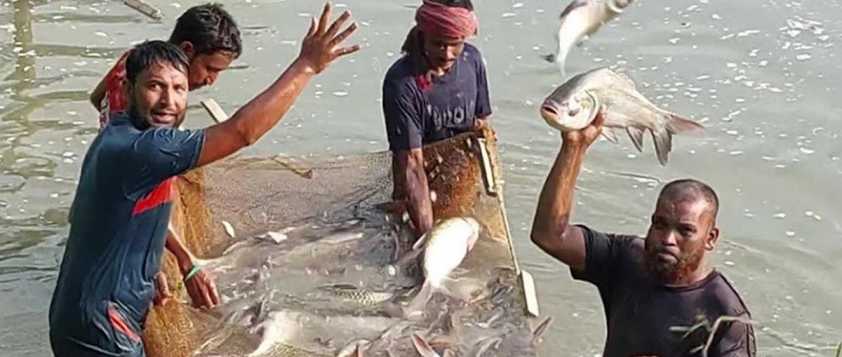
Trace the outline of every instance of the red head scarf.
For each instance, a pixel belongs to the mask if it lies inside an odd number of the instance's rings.
[[[455,7],[448,6],[428,0],[423,0],[423,4],[418,8],[415,18],[418,29],[425,33],[428,33],[449,38],[465,38],[477,34],[478,25],[478,21],[473,11],[460,7]]]

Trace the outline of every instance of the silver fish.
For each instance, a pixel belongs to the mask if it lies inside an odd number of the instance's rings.
[[[700,124],[659,108],[640,93],[633,79],[623,71],[615,71],[607,67],[589,70],[572,77],[552,92],[544,101],[540,110],[542,118],[551,126],[561,131],[579,130],[587,126],[595,119],[600,108],[604,108],[604,127],[602,134],[610,141],[616,143],[617,139],[610,128],[621,128],[625,130],[638,151],[642,152],[643,133],[647,130],[651,132],[657,156],[661,165],[665,166],[668,161],[668,155],[672,148],[672,136],[706,132],[705,127]]]
[[[420,290],[410,303],[406,314],[411,315],[422,311],[434,292],[441,292],[453,296],[457,296],[447,290],[443,284],[451,273],[460,265],[462,261],[472,249],[479,237],[480,223],[472,217],[453,217],[438,222],[413,245],[413,249],[401,261],[413,259],[423,252],[422,265],[425,280]]]
[[[592,35],[604,24],[621,14],[628,6],[632,4],[633,0],[574,0],[563,10],[560,16],[560,27],[555,36],[557,43],[557,53],[543,56],[549,63],[557,63],[563,76],[566,58],[572,46],[580,46],[588,37]]]

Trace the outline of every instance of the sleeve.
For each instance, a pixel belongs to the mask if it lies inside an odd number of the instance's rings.
[[[477,53],[476,61],[477,71],[477,89],[476,112],[475,114],[478,118],[487,116],[492,113],[489,96],[488,82],[486,72],[486,70],[483,58]]]
[[[127,169],[124,192],[128,197],[134,200],[138,199],[167,179],[185,172],[196,165],[200,157],[205,137],[205,130],[179,130],[175,128],[159,127],[146,130],[136,139],[130,150],[130,158],[126,161]]]
[[[389,145],[389,150],[393,152],[398,151],[403,151],[422,147],[423,130],[421,123],[421,118],[420,114],[414,105],[415,99],[411,89],[387,78],[383,85],[382,102]]]
[[[623,263],[625,259],[631,252],[631,244],[634,238],[633,236],[620,236],[607,234],[594,230],[582,225],[576,225],[583,230],[585,245],[585,271],[575,270],[571,268],[571,274],[574,279],[589,282],[599,287],[611,281],[612,276]]]
[[[727,328],[714,346],[712,346],[708,355],[712,357],[756,357],[756,346],[754,330],[752,325],[744,322],[735,321],[727,323]],[[743,318],[750,320],[749,314],[742,314]]]

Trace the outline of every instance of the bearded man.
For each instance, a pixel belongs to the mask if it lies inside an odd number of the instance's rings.
[[[542,250],[568,266],[574,279],[591,283],[598,288],[606,316],[607,336],[602,357],[657,356],[668,357],[701,356],[700,347],[707,346],[707,356],[756,356],[754,331],[750,323],[750,314],[743,300],[728,279],[708,263],[707,256],[714,248],[720,234],[716,221],[719,204],[717,195],[708,185],[690,178],[669,182],[660,192],[646,238],[629,235],[606,234],[586,226],[569,224],[575,184],[587,149],[601,133],[604,118],[601,112],[593,124],[583,129],[562,134],[562,146],[540,194],[531,234],[532,241]],[[708,338],[715,321],[723,317],[737,317],[739,321],[723,320],[708,345]],[[707,322],[690,333],[673,327],[690,327]]]

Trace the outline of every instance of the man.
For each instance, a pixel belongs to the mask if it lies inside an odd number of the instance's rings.
[[[214,84],[220,73],[228,68],[230,64],[242,54],[241,34],[233,17],[219,4],[202,4],[190,8],[177,19],[175,27],[170,35],[169,42],[178,46],[187,54],[189,62],[188,82],[190,91]],[[112,113],[121,111],[125,108],[126,96],[122,86],[126,76],[125,69],[125,61],[130,51],[126,51],[114,66],[91,93],[90,99],[95,108],[101,112],[99,119],[100,129],[109,122]]]
[[[430,193],[424,168],[422,145],[446,139],[467,131],[481,128],[491,113],[484,62],[477,48],[465,42],[476,33],[478,24],[470,0],[425,0],[415,14],[416,26],[411,29],[402,47],[403,56],[394,63],[386,74],[382,90],[384,115],[390,150],[393,154],[392,168],[395,185],[392,199],[405,202],[412,223],[419,235],[431,228],[433,222]]]
[[[228,68],[230,64],[242,54],[242,45],[240,32],[234,18],[219,4],[204,4],[191,7],[177,19],[175,27],[170,35],[169,42],[181,48],[188,57],[188,86],[190,91],[213,84],[220,73]],[[172,230],[168,229],[166,247],[176,258],[182,276],[190,278],[184,280],[186,290],[197,307],[212,308],[218,300],[218,295],[211,278],[197,263],[196,259],[176,236]],[[91,93],[91,102],[100,113],[99,118],[100,131],[111,121],[113,114],[123,111],[126,105],[126,93],[124,89],[126,78],[126,59],[131,51],[126,51],[114,66]],[[156,277],[156,303],[163,303],[170,295],[164,274],[160,273]]]
[[[740,296],[723,274],[710,266],[707,261],[707,253],[713,250],[720,233],[716,223],[719,201],[714,191],[704,183],[690,179],[670,182],[661,190],[646,238],[629,235],[606,234],[586,226],[569,224],[575,183],[587,149],[600,134],[604,120],[602,112],[591,126],[562,134],[562,146],[541,192],[530,237],[539,248],[568,266],[574,279],[590,282],[598,288],[604,307],[608,331],[603,357],[653,356],[701,356],[697,348],[705,345],[714,322],[722,316],[737,316],[744,321],[723,323],[714,334],[707,356],[756,356],[755,338],[749,312]],[[708,325],[687,333],[674,327],[691,327],[706,321]]]
[[[300,55],[275,82],[235,113],[228,121],[200,130],[177,130],[186,115],[189,59],[177,46],[161,41],[146,42],[134,48],[126,59],[126,91],[128,99],[126,113],[116,113],[111,121],[92,142],[83,162],[76,195],[69,214],[70,231],[49,311],[50,339],[53,352],[58,357],[145,356],[140,334],[153,294],[153,277],[159,270],[172,202],[170,193],[174,177],[187,171],[222,159],[255,142],[276,125],[289,109],[313,76],[320,73],[336,58],[358,51],[359,46],[337,47],[357,29],[354,23],[340,33],[340,29],[350,16],[346,11],[329,28],[330,6],[326,5],[319,22],[314,19],[303,41]]]

